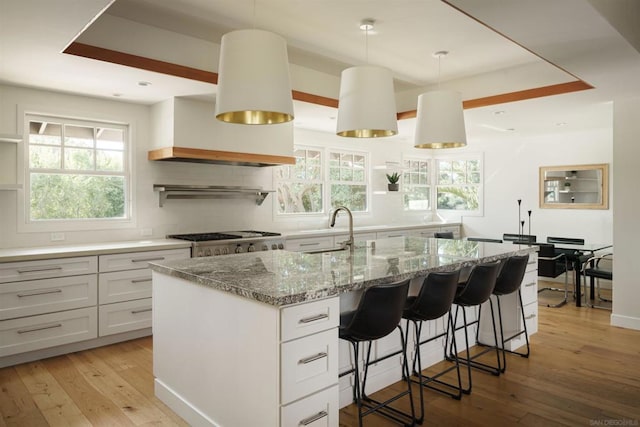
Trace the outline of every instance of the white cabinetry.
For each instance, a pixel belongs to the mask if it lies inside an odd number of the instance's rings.
[[[151,273],[147,263],[154,261],[190,258],[190,248],[161,250],[0,263],[0,367],[7,366],[147,335],[151,334]]]
[[[26,261],[0,264],[0,343],[0,357],[86,340],[97,337],[97,256],[48,260]]]
[[[154,368],[156,396],[192,425],[210,425],[213,419],[217,425],[312,426],[338,426],[338,329],[340,313],[339,298],[335,297],[282,307],[273,306],[166,275],[154,272]],[[176,307],[189,307],[189,311],[175,309]],[[209,367],[200,370],[193,367]],[[251,396],[247,401],[247,389]]]
[[[103,255],[99,256],[99,335],[103,336],[152,327],[152,294],[151,271],[148,267],[148,262],[159,262],[169,260],[190,258],[190,249],[175,249],[173,250],[164,250]]]

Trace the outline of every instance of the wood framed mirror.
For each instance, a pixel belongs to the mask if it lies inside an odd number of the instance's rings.
[[[539,194],[540,208],[563,209],[608,209],[608,181],[609,175],[608,164],[591,164],[587,165],[543,166],[539,168]]]

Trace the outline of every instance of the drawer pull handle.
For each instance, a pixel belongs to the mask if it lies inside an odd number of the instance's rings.
[[[58,270],[62,270],[62,266],[57,266],[55,267],[37,267],[31,268],[19,269],[16,271],[20,274],[35,272],[41,272]]]
[[[307,364],[320,359],[323,358],[327,357],[329,355],[325,352],[322,352],[315,355],[305,358],[299,360],[298,364]]]
[[[387,235],[388,238],[400,237],[404,237],[403,236],[402,234],[397,234],[399,235]]]
[[[530,316],[525,317],[525,320],[529,320],[535,318],[536,316],[535,312],[534,314],[528,315]]]
[[[52,290],[47,290],[28,293],[17,294],[17,297],[21,298],[26,297],[41,295],[57,293],[62,293],[62,289],[54,289]]]
[[[324,313],[320,314],[313,316],[301,319],[297,322],[303,324],[309,323],[323,319],[327,318],[330,316],[328,314]]]
[[[532,282],[527,284],[526,283],[525,287],[529,287],[537,285],[536,284],[536,282]]]
[[[18,330],[17,332],[18,334],[22,334],[32,332],[49,329],[57,328],[63,326],[61,325],[63,324],[59,323],[57,324],[44,326],[26,329]]]
[[[132,309],[131,314],[138,314],[140,313],[152,311],[152,308],[145,308],[147,309],[133,310]]]
[[[147,279],[137,279],[131,280],[131,283],[135,284],[139,283],[150,282],[153,280],[149,278]]]
[[[152,257],[144,258],[132,259],[131,262],[136,263],[141,262],[160,261],[164,260],[166,258],[161,256],[159,257]]]
[[[312,246],[316,246],[320,244],[320,242],[315,242],[311,243],[302,243],[298,246],[303,247]]]
[[[306,426],[313,423],[314,422],[328,416],[328,414],[326,411],[322,411],[312,416],[307,418],[300,421],[299,426]]]

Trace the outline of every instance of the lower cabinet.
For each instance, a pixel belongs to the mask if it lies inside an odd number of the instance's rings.
[[[152,325],[151,274],[148,263],[154,261],[189,258],[191,253],[188,248],[148,251],[0,263],[0,367],[26,362],[150,334]]]
[[[0,357],[12,355],[91,339],[97,337],[97,311],[96,306],[92,307],[13,319],[0,322]]]
[[[150,297],[144,299],[129,301],[99,306],[99,324],[98,331],[100,336],[110,335],[139,329],[150,328],[152,325],[152,301]]]

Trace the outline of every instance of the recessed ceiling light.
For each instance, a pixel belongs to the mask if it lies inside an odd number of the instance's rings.
[[[151,82],[145,81],[139,81],[138,84],[140,86],[146,87],[147,86],[151,86],[152,84]]]
[[[506,111],[504,110],[498,110],[493,112],[494,115],[501,115],[506,114]]]

